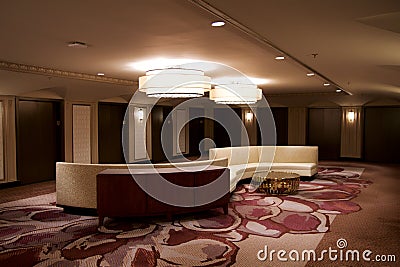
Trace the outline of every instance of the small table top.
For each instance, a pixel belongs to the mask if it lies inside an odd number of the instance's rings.
[[[277,180],[286,179],[295,179],[300,178],[300,175],[296,173],[283,172],[269,171],[258,171],[260,172],[255,172],[253,176],[256,178],[254,179],[279,179]]]

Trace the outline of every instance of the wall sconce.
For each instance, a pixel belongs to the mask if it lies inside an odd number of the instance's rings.
[[[353,111],[348,111],[347,116],[348,123],[349,122],[351,123],[354,122],[355,118],[355,112]]]
[[[138,108],[136,113],[137,119],[140,121],[138,122],[143,122],[144,116],[144,112],[142,108]]]
[[[245,117],[246,121],[251,122],[253,118],[253,113],[251,111],[247,111],[245,115]]]

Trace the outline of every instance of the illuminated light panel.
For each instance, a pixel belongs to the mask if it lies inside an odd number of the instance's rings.
[[[213,27],[220,27],[225,25],[225,22],[221,21],[214,21],[216,22],[212,22],[211,25]]]
[[[145,92],[148,97],[163,98],[179,98],[200,97],[204,95],[204,90],[211,90],[211,77],[205,76],[203,71],[190,69],[176,68],[167,68],[169,69],[147,71],[145,76],[139,77],[139,91]]]
[[[215,88],[210,91],[210,99],[214,101],[218,104],[253,104],[262,98],[262,90],[258,88],[253,84],[245,84],[234,83],[230,84],[221,85],[221,84],[215,86]]]
[[[147,71],[157,69],[162,69],[171,68],[185,64],[197,62],[199,62],[199,60],[192,59],[176,58],[156,58],[154,59],[145,60],[137,62],[129,63],[128,62],[127,66],[134,69],[142,71]]]

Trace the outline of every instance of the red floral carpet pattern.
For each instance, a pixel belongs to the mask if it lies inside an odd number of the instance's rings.
[[[180,216],[172,223],[159,218],[143,220],[109,220],[104,229],[97,231],[97,217],[71,215],[65,213],[53,203],[28,206],[24,205],[0,208],[0,266],[176,266],[230,266],[235,262],[238,251],[237,243],[253,235],[272,237],[277,238],[287,233],[297,234],[324,233],[329,231],[331,215],[341,215],[359,211],[362,208],[351,200],[357,196],[362,188],[367,186],[370,182],[360,179],[360,174],[341,168],[320,168],[316,178],[311,182],[301,182],[298,194],[286,196],[269,196],[263,193],[251,192],[249,184],[240,185],[232,196],[228,215],[224,215],[220,209],[213,210],[193,216]]]

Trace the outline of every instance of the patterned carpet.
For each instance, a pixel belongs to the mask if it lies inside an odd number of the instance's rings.
[[[97,217],[72,215],[64,213],[62,209],[55,206],[55,194],[48,194],[37,197],[0,204],[0,266],[176,266],[242,266],[246,264],[237,260],[241,242],[257,237],[279,238],[287,234],[311,234],[328,232],[334,216],[357,212],[362,208],[352,201],[370,182],[360,179],[362,169],[348,168],[328,168],[320,167],[316,178],[311,182],[301,182],[299,191],[296,195],[282,196],[268,196],[262,193],[250,192],[247,184],[240,185],[232,195],[228,215],[224,215],[221,208],[193,215],[179,216],[172,222],[160,218],[120,220],[106,220],[106,227],[97,231]]]

